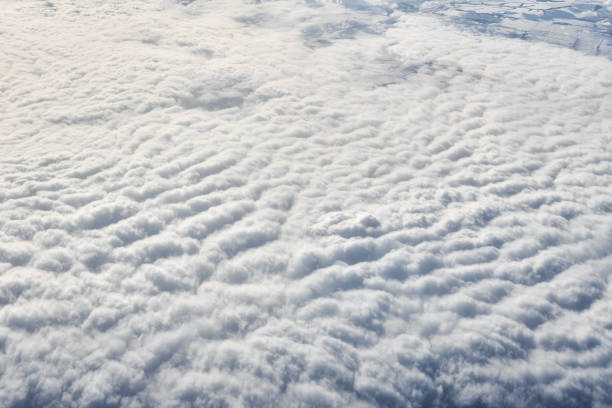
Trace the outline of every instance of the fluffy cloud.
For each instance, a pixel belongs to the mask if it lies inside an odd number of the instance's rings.
[[[7,56],[1,63],[0,228],[0,398],[3,406],[93,407],[200,406],[431,406],[604,407],[612,404],[612,294],[608,280],[612,269],[612,154],[612,66],[610,60],[542,42],[476,34],[425,13],[434,3],[396,4],[353,1],[343,3],[282,1],[270,2],[18,2],[5,5],[0,46]],[[579,20],[601,25],[608,9],[564,4]],[[450,17],[449,7],[433,10]]]

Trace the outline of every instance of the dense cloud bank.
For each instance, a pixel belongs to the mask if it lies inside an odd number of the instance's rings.
[[[334,407],[604,407],[612,405],[612,126],[612,62],[545,43],[473,34],[441,23],[437,18],[397,10],[387,13],[327,3],[282,1],[254,4],[215,0],[188,2],[41,1],[3,2],[0,38],[0,302],[0,405],[12,407],[220,407],[257,406]]]

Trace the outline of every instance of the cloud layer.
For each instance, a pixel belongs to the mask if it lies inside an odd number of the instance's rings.
[[[608,282],[612,265],[612,62],[548,44],[472,34],[441,23],[437,18],[394,10],[388,16],[371,7],[286,1],[247,4],[238,1],[150,2],[24,2],[6,4],[0,46],[7,57],[0,64],[0,127],[0,400],[3,406],[79,407],[220,406],[606,407],[612,404],[612,288]]]

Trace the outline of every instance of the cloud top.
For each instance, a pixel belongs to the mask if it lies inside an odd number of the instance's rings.
[[[1,47],[8,56],[1,71],[3,139],[0,149],[0,402],[9,407],[285,406],[428,407],[604,407],[612,404],[611,337],[612,183],[612,72],[610,60],[541,42],[480,35],[445,24],[437,17],[398,8],[382,14],[385,5],[278,2],[86,2],[19,2],[6,6]]]

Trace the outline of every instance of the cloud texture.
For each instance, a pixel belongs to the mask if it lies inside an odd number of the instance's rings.
[[[252,407],[275,406],[300,407],[603,407],[612,405],[612,149],[612,61],[544,43],[480,35],[445,24],[435,17],[377,4],[279,1],[259,3],[233,1],[131,2],[3,2],[0,73],[0,405],[12,407]]]

